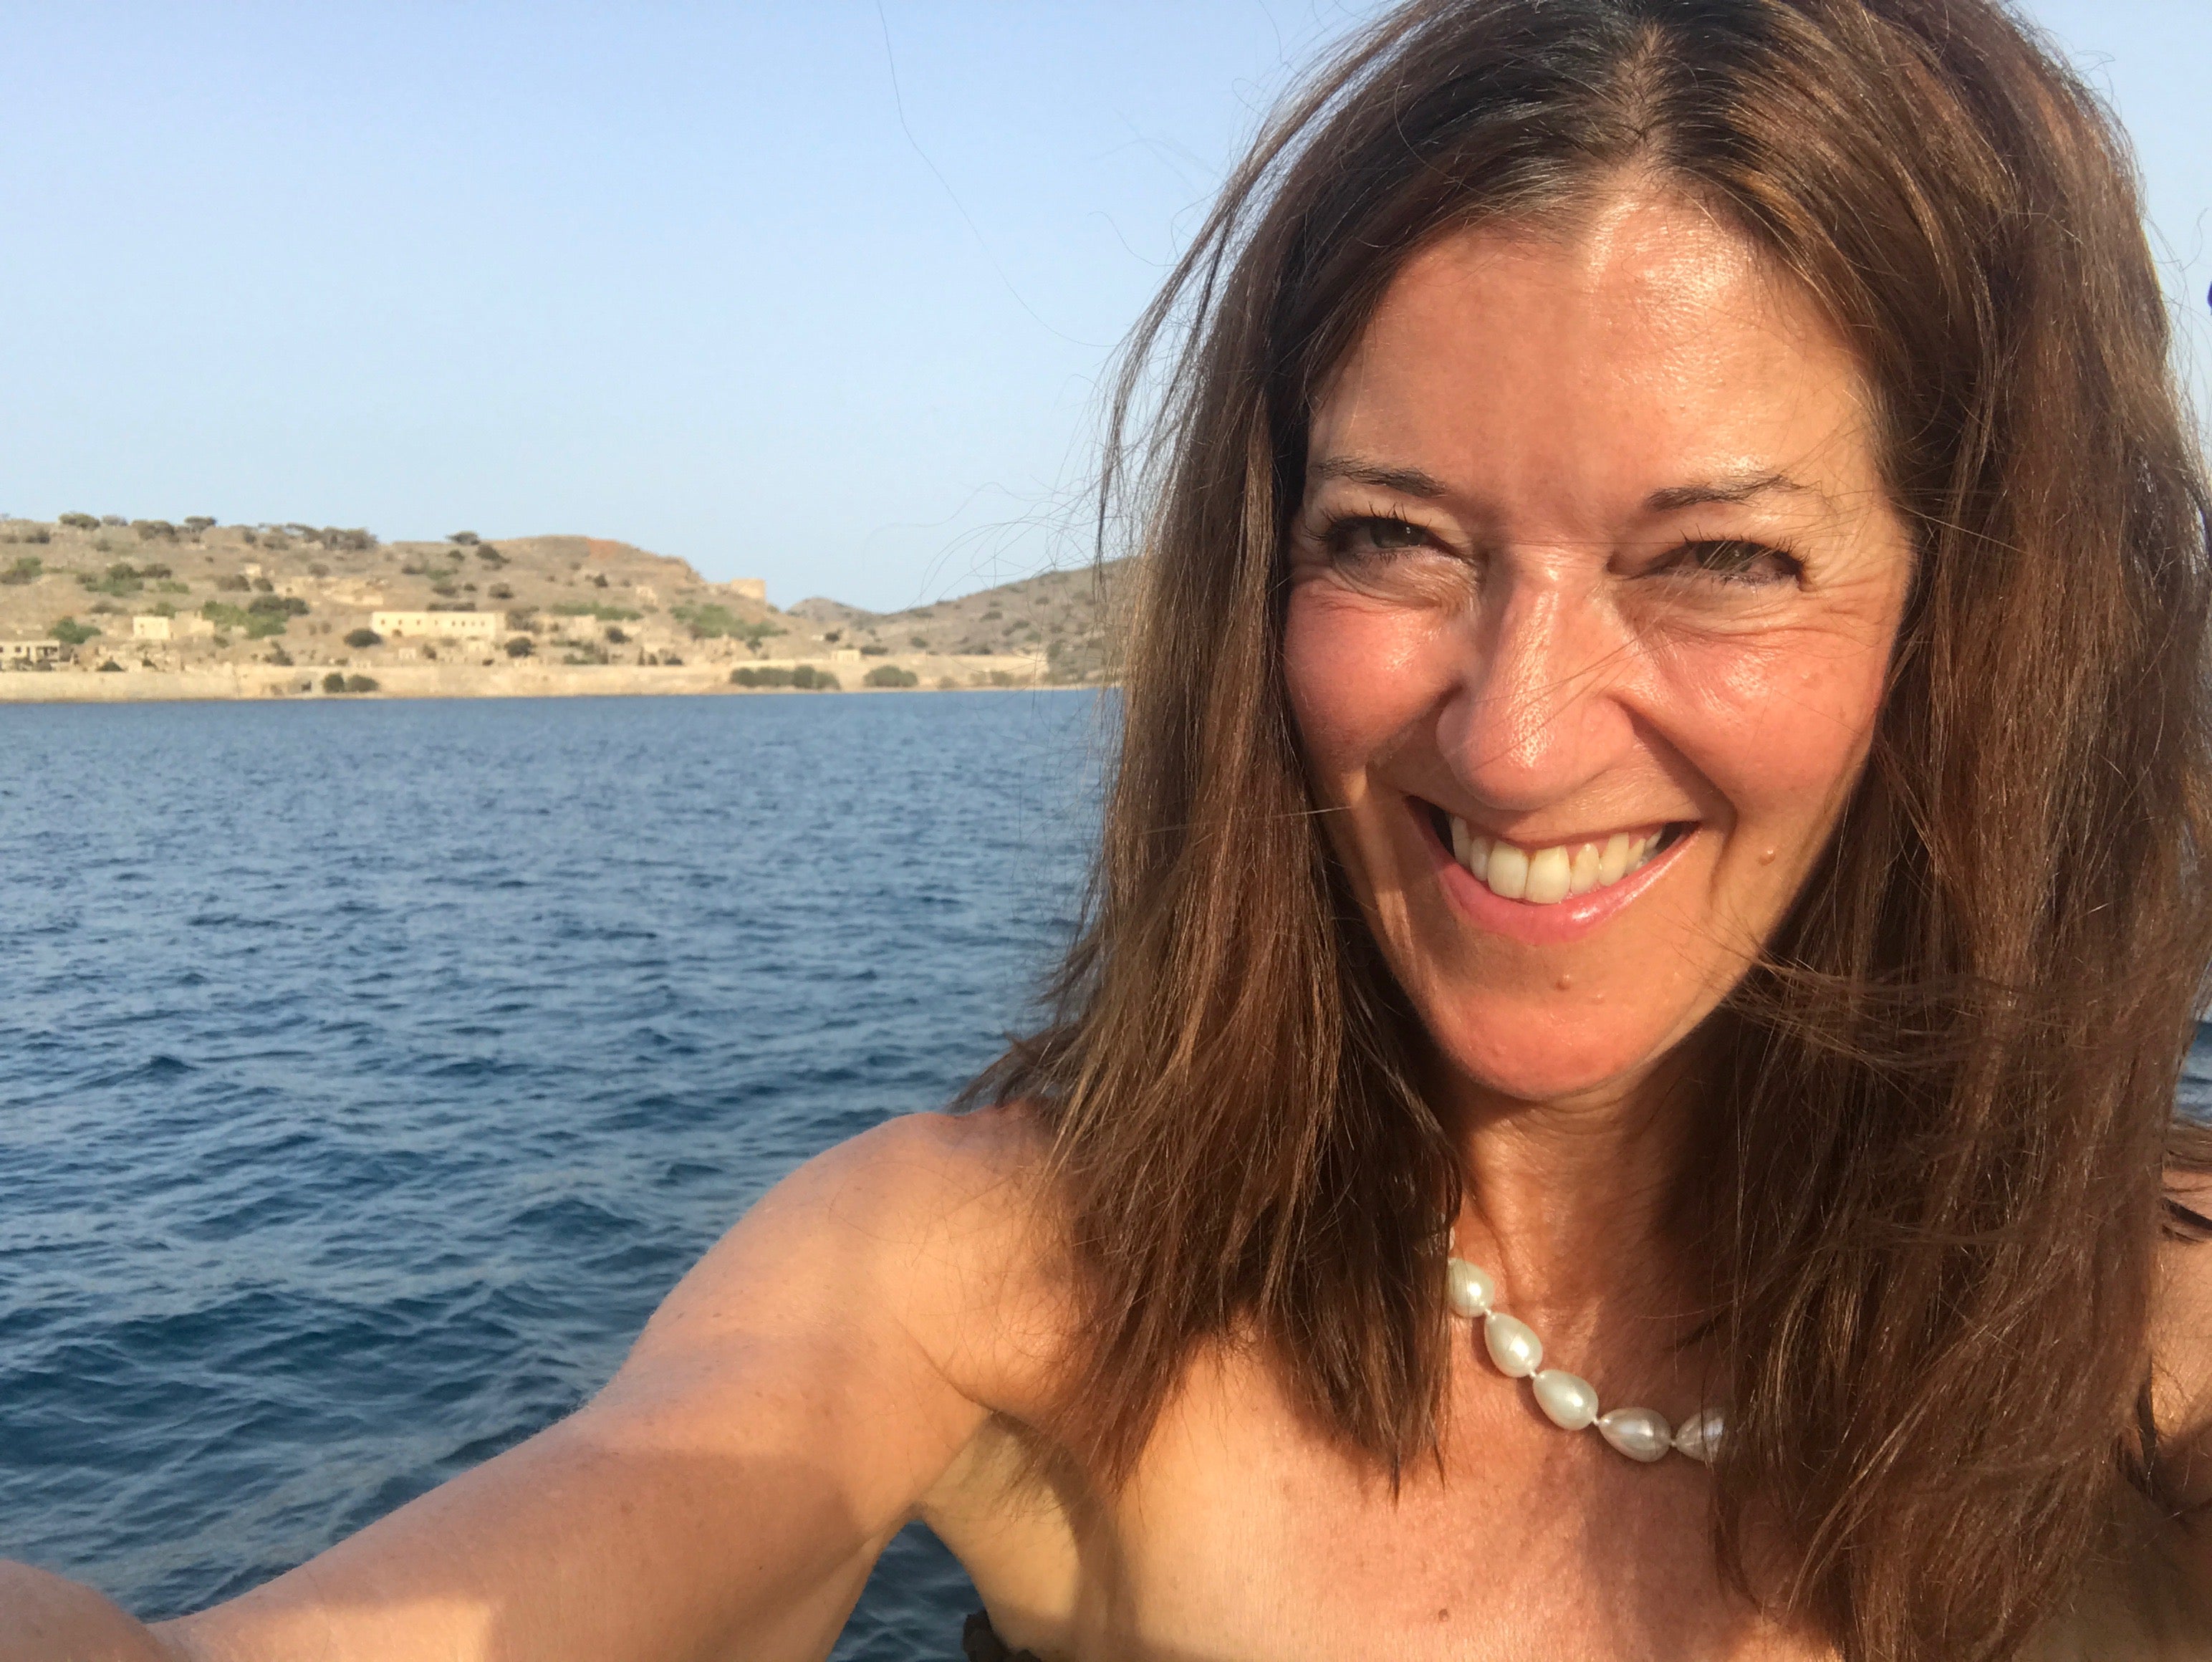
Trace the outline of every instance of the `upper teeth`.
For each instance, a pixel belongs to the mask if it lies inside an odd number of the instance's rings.
[[[1650,861],[1662,833],[1656,831],[1637,836],[1617,832],[1604,841],[1557,845],[1533,850],[1474,832],[1455,815],[1450,820],[1454,857],[1501,898],[1547,905],[1613,884]]]

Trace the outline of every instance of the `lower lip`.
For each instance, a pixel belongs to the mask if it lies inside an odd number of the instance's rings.
[[[1437,838],[1425,807],[1415,806],[1413,812],[1443,891],[1456,910],[1476,927],[1532,947],[1562,945],[1578,941],[1597,931],[1659,880],[1700,833],[1694,825],[1638,870],[1613,884],[1553,904],[1537,904],[1503,898],[1459,864]]]

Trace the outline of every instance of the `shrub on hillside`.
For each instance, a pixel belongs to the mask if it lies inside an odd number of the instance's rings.
[[[532,655],[535,650],[534,643],[529,636],[518,635],[508,640],[505,644],[504,650],[510,658],[519,659]]]
[[[842,684],[838,677],[831,672],[816,669],[810,666],[800,665],[792,671],[792,685],[795,689],[821,691],[842,690]]]
[[[383,637],[372,630],[364,627],[356,629],[349,632],[344,638],[345,645],[356,649],[364,649],[383,644]]]
[[[695,640],[731,637],[754,640],[762,636],[750,632],[757,629],[766,633],[782,632],[761,624],[750,624],[736,616],[726,606],[717,603],[690,602],[671,607],[671,615],[685,626]]]
[[[447,540],[461,546],[473,546],[480,541],[478,534],[472,531],[462,531],[448,534]]]
[[[885,664],[872,668],[864,678],[866,686],[880,688],[909,688],[919,685],[919,677],[914,673],[894,665]]]
[[[251,580],[240,574],[225,574],[216,578],[215,586],[219,592],[248,592],[252,587]]]
[[[17,544],[46,545],[52,541],[51,529],[43,524],[18,523],[3,533],[0,533],[0,542]]]
[[[513,589],[506,583],[493,583],[486,592],[488,598],[499,600],[511,600],[513,596]]]
[[[216,522],[212,516],[202,515],[188,516],[183,523],[185,528],[196,536],[213,527]]]
[[[96,515],[79,512],[70,512],[59,515],[58,524],[75,529],[88,530],[96,530],[101,523]]]
[[[110,657],[97,667],[99,673],[124,673],[119,663]]]
[[[178,537],[178,527],[169,521],[155,520],[137,520],[130,522],[131,528],[143,540],[161,540],[175,541]]]
[[[100,636],[101,632],[98,628],[78,623],[73,617],[64,616],[53,624],[49,632],[51,637],[66,645],[77,646]]]
[[[356,694],[374,693],[380,690],[380,684],[374,679],[366,675],[354,674],[345,678],[344,689],[348,693]]]
[[[495,569],[501,568],[509,563],[508,558],[494,545],[485,543],[477,545],[475,551],[477,560]]]
[[[322,678],[321,687],[323,691],[331,694],[342,694],[347,690],[345,675],[334,670]]]
[[[88,592],[121,597],[142,592],[143,583],[137,569],[125,562],[109,565],[102,574],[78,573],[78,581]]]
[[[0,584],[9,586],[26,586],[36,581],[43,573],[43,560],[38,556],[20,556],[6,571],[0,571]]]
[[[617,625],[609,624],[604,630],[605,641],[617,645],[626,643],[629,638],[624,630]]]

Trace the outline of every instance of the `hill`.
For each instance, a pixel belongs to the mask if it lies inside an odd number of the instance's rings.
[[[72,513],[54,522],[0,520],[0,662],[13,669],[82,669],[180,676],[197,686],[218,672],[250,691],[312,691],[322,682],[307,671],[428,691],[421,667],[436,665],[436,691],[690,691],[727,684],[730,667],[812,666],[818,682],[944,686],[1097,682],[1108,674],[1106,613],[1116,571],[1048,574],[934,606],[880,615],[818,598],[784,612],[769,605],[759,579],[710,583],[684,562],[611,539],[561,534],[486,540],[465,531],[441,542],[385,543],[362,528],[137,521]],[[142,688],[29,688],[10,679],[6,696],[223,696]],[[553,686],[546,672],[687,670],[684,677],[574,675]]]
[[[972,655],[1043,651],[1057,679],[1089,680],[1105,678],[1110,661],[1111,623],[1130,563],[1124,559],[1078,570],[1054,570],[955,599],[888,613],[873,613],[819,596],[802,600],[791,608],[792,616],[864,646],[943,654]]]

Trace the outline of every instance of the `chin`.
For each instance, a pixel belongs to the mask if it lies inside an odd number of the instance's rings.
[[[1529,1103],[1559,1101],[1618,1089],[1644,1075],[1676,1046],[1691,1023],[1653,1020],[1649,1014],[1595,1007],[1563,993],[1547,1002],[1514,995],[1464,994],[1448,1012],[1421,1000],[1423,1021],[1441,1062],[1457,1077],[1486,1093]]]

